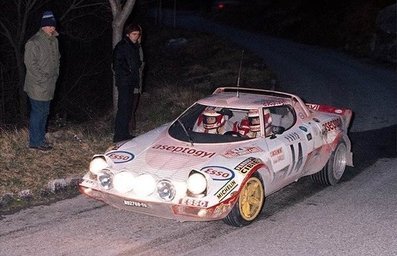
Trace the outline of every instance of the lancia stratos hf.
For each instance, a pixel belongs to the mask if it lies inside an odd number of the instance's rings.
[[[275,91],[236,87],[220,87],[215,90],[213,94],[196,102],[186,110],[175,120],[128,141],[115,144],[103,154],[94,155],[79,187],[84,194],[116,207],[134,212],[183,221],[205,221],[222,219],[226,223],[233,226],[241,226],[248,225],[259,217],[265,202],[266,197],[304,176],[310,176],[313,181],[325,185],[335,185],[341,178],[347,166],[352,166],[351,143],[347,133],[352,114],[352,110],[336,107],[305,103],[296,95]]]

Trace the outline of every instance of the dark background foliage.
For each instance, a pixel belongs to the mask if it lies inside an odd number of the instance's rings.
[[[15,125],[26,125],[27,115],[22,106],[21,76],[17,59],[21,57],[14,54],[16,48],[23,54],[24,43],[38,30],[42,11],[52,9],[59,20],[59,39],[62,56],[61,65],[61,74],[58,80],[56,95],[51,107],[51,118],[66,118],[77,121],[91,120],[112,110],[111,38],[112,34],[110,9],[107,0],[86,1],[93,6],[68,12],[73,0],[44,0],[28,13],[25,33],[21,34],[21,26],[18,26],[19,18],[15,3],[26,3],[26,0],[0,1],[1,20],[10,30],[15,41],[11,42],[5,35],[0,33],[0,126]],[[211,7],[213,1],[164,0],[138,0],[129,21],[137,21],[146,27],[159,25],[158,21],[145,18],[146,12],[150,9],[171,8],[175,7],[179,10],[195,10],[209,18],[254,31],[292,39],[300,42],[341,49],[360,57],[370,56],[372,39],[377,32],[376,19],[380,10],[386,6],[396,2],[392,0],[285,0],[249,0],[241,1],[242,5],[226,12],[215,12]],[[151,62],[168,57],[160,52],[160,56],[151,56],[147,61],[149,70]],[[145,34],[144,42],[155,41],[156,34]],[[183,68],[175,64],[174,70]]]

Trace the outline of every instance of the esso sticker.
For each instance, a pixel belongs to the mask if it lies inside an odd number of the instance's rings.
[[[129,152],[123,151],[113,151],[106,154],[113,162],[117,164],[120,163],[124,163],[132,160],[133,158],[134,160],[134,155]]]
[[[202,171],[210,176],[213,180],[218,181],[223,181],[232,179],[235,175],[233,171],[224,167],[218,166],[208,166],[201,169],[201,171]]]

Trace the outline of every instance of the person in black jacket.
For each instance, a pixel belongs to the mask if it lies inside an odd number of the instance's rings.
[[[140,99],[140,97],[143,92],[143,78],[145,62],[144,61],[144,57],[141,40],[142,40],[142,34],[143,32],[141,28],[141,35],[138,40],[139,51],[140,53],[140,59],[142,63],[139,70],[140,75],[140,79],[139,88],[135,88],[134,91],[134,95],[132,112],[132,116],[129,125],[130,131],[133,135],[136,131],[136,114],[138,107]]]
[[[139,70],[142,64],[140,56],[140,49],[139,40],[142,30],[139,25],[129,24],[125,30],[125,36],[115,47],[113,53],[113,68],[115,76],[115,84],[118,90],[118,106],[115,122],[115,127],[113,141],[117,142],[134,138],[129,131],[129,125],[132,115],[134,89],[139,88],[140,80],[140,74]]]

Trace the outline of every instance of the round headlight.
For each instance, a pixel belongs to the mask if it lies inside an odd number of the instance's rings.
[[[147,196],[151,194],[155,191],[156,187],[156,181],[154,177],[148,174],[144,174],[137,177],[135,182],[136,186],[134,188],[134,192],[138,195],[143,196]]]
[[[170,201],[171,200],[175,197],[176,191],[174,185],[168,180],[162,180],[157,183],[157,191],[160,197],[161,198],[166,201]]]
[[[103,157],[95,157],[90,163],[89,167],[89,171],[94,174],[99,174],[100,171],[108,167],[108,165],[106,161]]]
[[[129,172],[124,171],[115,175],[113,181],[113,186],[118,192],[122,193],[126,193],[130,191],[134,188],[135,180],[135,178],[133,174]]]
[[[99,174],[98,175],[98,180],[101,186],[106,189],[110,189],[112,186],[112,174],[108,172],[103,172]]]
[[[207,181],[204,175],[203,175],[199,173],[192,173],[194,174],[190,175],[187,181],[187,187],[190,192],[194,194],[200,194],[204,192],[206,190],[207,186]]]

